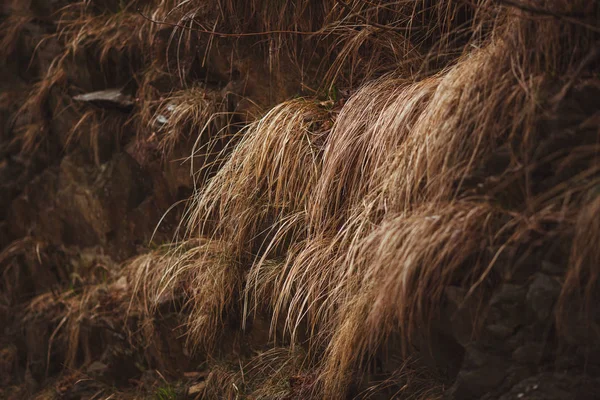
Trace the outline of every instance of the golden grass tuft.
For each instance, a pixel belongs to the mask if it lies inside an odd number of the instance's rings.
[[[234,246],[234,250],[241,259],[252,255],[274,253],[279,245],[286,246],[285,237],[304,227],[304,216],[308,206],[307,202],[320,170],[322,147],[328,127],[331,126],[332,115],[326,106],[308,100],[298,99],[279,105],[241,133],[239,142],[234,139],[235,145],[228,160],[207,185],[196,194],[187,229],[191,236],[202,230],[212,229],[216,238],[226,237]]]
[[[130,264],[129,268],[133,285],[132,304],[138,296],[147,316],[152,316],[157,312],[160,306],[171,303],[180,305],[188,316],[186,327],[188,344],[192,348],[200,347],[206,351],[212,350],[219,335],[222,331],[228,314],[236,305],[236,299],[241,289],[241,270],[228,247],[217,241],[204,240],[200,242],[183,243],[171,253],[161,254],[157,252],[142,256]]]
[[[341,111],[332,130],[324,150],[323,172],[319,178],[309,210],[312,226],[319,230],[336,218],[338,224],[332,228],[337,229],[340,223],[348,217],[348,208],[352,205],[362,202],[367,194],[371,193],[378,183],[377,171],[395,155],[395,150],[408,136],[437,83],[434,79],[411,84],[401,79],[384,78],[362,87],[345,105]]]
[[[406,214],[388,214],[374,231],[353,245],[333,280],[336,284],[330,291],[330,298],[342,299],[335,319],[339,324],[334,331],[328,350],[324,379],[331,395],[338,393],[349,383],[347,374],[368,354],[374,354],[392,333],[397,332],[403,339],[402,346],[405,354],[411,347],[411,338],[419,334],[427,335],[429,325],[436,317],[436,312],[444,297],[444,288],[452,283],[472,288],[484,282],[493,265],[486,257],[486,249],[494,245],[494,233],[498,231],[499,212],[488,205],[466,202],[453,204],[431,206]]]
[[[145,104],[140,106],[140,108],[154,109],[148,121],[142,121],[140,130],[144,132],[150,130],[156,132],[158,136],[158,149],[165,159],[169,158],[177,143],[181,142],[183,138],[195,138],[197,144],[201,145],[197,153],[210,155],[211,149],[202,147],[210,146],[216,142],[216,136],[223,137],[227,136],[228,115],[227,110],[224,106],[224,101],[220,93],[198,86],[180,90],[165,96],[159,101],[154,101],[157,105],[153,107]],[[208,160],[198,160],[199,165],[208,164]],[[201,140],[204,134],[205,139]]]

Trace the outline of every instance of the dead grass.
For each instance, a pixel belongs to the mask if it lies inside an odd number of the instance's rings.
[[[381,398],[385,396],[389,398],[399,398],[411,400],[435,400],[443,398],[443,388],[433,386],[431,381],[435,381],[436,377],[428,375],[428,371],[423,368],[418,366],[415,360],[409,358],[402,361],[400,368],[390,373],[388,377],[380,380],[374,379],[366,389],[356,396],[357,399],[365,400],[373,398]]]
[[[211,149],[201,147],[215,142],[217,137],[227,137],[228,115],[227,110],[224,106],[224,101],[220,93],[199,86],[185,89],[169,94],[154,106],[148,104],[140,107],[154,110],[150,115],[150,120],[142,122],[141,132],[153,131],[158,134],[158,149],[166,160],[170,157],[176,145],[185,139],[194,138],[200,146],[197,153],[206,154],[211,154]],[[208,164],[208,160],[198,160],[200,164]]]
[[[193,350],[199,346],[206,351],[212,350],[218,337],[222,331],[229,312],[236,307],[236,299],[240,292],[241,282],[241,271],[228,248],[217,241],[203,240],[199,245],[198,242],[183,243],[166,255],[155,253],[142,256],[131,264],[130,268],[134,285],[131,305],[137,305],[136,295],[142,302],[146,315],[151,316],[155,314],[160,306],[169,303],[180,304],[188,318],[186,327],[188,343]]]
[[[243,259],[259,252],[265,253],[276,252],[279,245],[286,246],[285,237],[304,229],[304,215],[308,207],[307,203],[311,189],[320,171],[320,160],[326,131],[331,124],[331,115],[326,107],[315,102],[299,99],[279,105],[240,134],[241,139],[231,151],[229,162],[222,167],[206,186],[194,198],[195,205],[191,210],[187,231],[192,234],[211,228],[216,238],[227,237],[234,246],[236,257]]]
[[[49,293],[38,296],[28,303],[22,322],[29,324],[34,331],[37,323],[48,324],[51,330],[47,331],[34,332],[33,335],[43,335],[36,340],[47,339],[47,355],[45,361],[47,375],[52,363],[57,363],[56,354],[59,354],[65,367],[74,368],[82,364],[89,365],[98,354],[92,339],[88,333],[90,327],[94,326],[118,332],[123,328],[119,325],[122,321],[119,315],[123,315],[127,285],[121,280],[108,285],[104,284],[85,286],[77,290],[68,290],[59,294]],[[49,334],[44,339],[43,334]]]
[[[97,62],[88,74],[97,74],[97,64],[109,85],[130,84],[128,74],[138,75],[158,61],[166,74],[177,77],[183,90],[190,84],[188,75],[195,59],[201,57],[203,65],[216,40],[224,35],[227,41],[245,39],[250,31],[248,46],[258,48],[265,55],[271,73],[283,52],[303,74],[310,70],[311,59],[318,57],[324,61],[312,74],[322,77],[322,86],[329,91],[342,87],[353,87],[385,73],[402,71],[404,75],[415,76],[432,68],[423,69],[423,52],[416,48],[423,43],[447,43],[435,53],[447,53],[458,44],[449,44],[449,32],[455,32],[454,20],[472,21],[472,11],[464,11],[465,4],[448,0],[443,6],[432,6],[422,2],[403,2],[375,5],[356,0],[347,3],[330,1],[315,4],[305,1],[292,4],[285,3],[220,1],[215,9],[195,2],[170,0],[166,1],[139,1],[123,3],[93,3],[85,1],[74,2],[57,11],[57,32],[48,39],[60,41],[64,51],[56,58],[47,74],[33,91],[19,113],[27,120],[19,124],[18,137],[25,152],[32,152],[51,134],[44,121],[51,115],[59,115],[61,110],[48,109],[47,102],[51,89],[59,86],[63,92],[86,91],[85,77],[73,77],[72,62],[87,64],[89,59]],[[165,113],[147,114],[158,104],[165,106],[177,102],[184,118],[200,117],[197,111],[187,110],[180,101],[185,91],[171,90],[147,98],[149,79],[137,79],[143,102],[132,119],[142,121],[135,124],[148,133],[148,122],[159,117]],[[14,43],[27,19],[20,17],[18,21],[7,21],[5,38]],[[165,146],[171,148],[171,139],[166,139]],[[172,138],[180,135],[166,135]]]
[[[110,12],[98,12],[94,5],[86,1],[79,1],[66,6],[56,12],[57,23],[56,32],[44,38],[44,42],[56,41],[62,46],[61,51],[52,61],[48,69],[34,87],[14,118],[13,125],[17,128],[14,140],[20,143],[22,151],[26,153],[35,152],[41,144],[53,139],[47,122],[53,118],[59,118],[62,113],[69,109],[79,110],[81,117],[77,126],[90,119],[92,112],[76,106],[70,99],[71,95],[99,89],[93,87],[91,82],[104,81],[104,85],[126,85],[131,83],[131,74],[136,72],[145,63],[152,63],[144,60],[152,54],[152,39],[160,27],[143,17],[137,10],[148,13],[149,2],[134,2],[120,3],[124,6]],[[17,44],[22,27],[30,20],[25,17],[16,17],[5,22],[2,29],[7,32],[3,39]],[[168,2],[160,2],[163,8],[153,9],[156,13],[167,12],[175,5]],[[66,145],[70,144],[73,135],[69,135]]]
[[[9,15],[0,25],[0,35],[2,39],[0,42],[1,49],[0,53],[0,57],[2,57],[4,63],[7,61],[9,56],[13,56],[16,49],[20,41],[19,39],[27,25],[29,23],[34,19],[33,15]]]
[[[310,393],[312,383],[306,367],[306,355],[300,350],[292,351],[288,348],[277,347],[264,351],[259,351],[250,359],[236,364],[232,362],[211,363],[208,367],[212,370],[206,381],[206,386],[201,398],[216,399],[234,399],[243,396],[258,399],[294,399],[306,398]]]
[[[361,362],[375,353],[393,332],[405,338],[405,353],[411,350],[411,338],[435,319],[446,286],[454,283],[467,289],[469,296],[482,296],[505,272],[495,264],[507,247],[527,242],[527,232],[556,217],[560,194],[524,190],[515,194],[520,204],[497,202],[495,188],[472,193],[471,180],[500,149],[508,147],[510,155],[505,165],[484,172],[500,181],[528,179],[523,170],[538,168],[549,160],[536,158],[531,149],[540,139],[539,120],[551,102],[541,97],[552,83],[547,74],[569,75],[590,50],[590,31],[581,33],[575,25],[549,18],[534,18],[524,10],[478,2],[479,11],[467,21],[473,29],[472,49],[455,58],[455,62],[439,72],[417,82],[386,76],[363,87],[345,104],[330,129],[322,129],[320,151],[311,150],[313,141],[307,134],[307,114],[314,105],[304,101],[289,102],[275,108],[250,128],[229,154],[227,163],[195,197],[186,234],[191,237],[210,234],[232,245],[235,253],[249,267],[246,282],[246,316],[264,304],[273,311],[273,330],[281,317],[294,343],[300,330],[307,330],[315,350],[324,344],[322,386],[326,397],[342,397]],[[442,32],[454,17],[449,2],[439,6],[432,20]],[[547,5],[555,12],[572,12],[586,8],[582,3],[555,2]],[[580,45],[575,56],[567,61],[561,54]],[[592,163],[582,168],[595,175]]]
[[[232,317],[239,317],[242,326],[259,311],[271,313],[272,337],[289,341],[293,352],[306,345],[309,360],[319,375],[309,387],[315,397],[344,398],[367,360],[373,359],[392,335],[400,335],[404,357],[418,352],[415,336],[427,336],[431,323],[437,319],[448,285],[459,286],[483,305],[496,284],[512,278],[509,248],[532,247],[535,234],[543,241],[558,234],[572,245],[557,318],[572,301],[588,312],[592,307],[599,276],[594,240],[599,236],[597,189],[599,184],[597,110],[585,111],[576,122],[557,129],[548,125],[548,114],[571,116],[563,107],[582,82],[598,80],[592,66],[598,41],[597,28],[572,15],[599,13],[585,1],[497,2],[490,0],[376,3],[356,0],[348,2],[285,2],[220,0],[217,16],[190,2],[162,4],[144,11],[153,19],[168,18],[168,9],[176,9],[178,44],[189,50],[192,33],[256,43],[271,64],[281,48],[295,60],[320,53],[328,94],[341,83],[354,91],[348,100],[320,102],[302,98],[285,101],[233,136],[214,158],[218,171],[206,184],[197,186],[177,241],[165,250],[140,257],[128,267],[133,287],[130,307],[142,306],[146,315],[157,315],[164,304],[177,303],[187,319],[186,332],[190,348],[210,353]],[[218,134],[201,139],[207,127],[224,133],[220,98],[202,86],[185,86],[160,98],[160,92],[142,84],[143,105],[137,116],[160,132],[160,148],[167,154],[179,140],[193,132],[198,139],[193,151],[213,153]],[[89,45],[97,48],[100,61],[108,61],[111,53],[143,50],[157,27],[140,15],[124,9],[121,14],[65,17],[60,35],[68,38],[70,55]],[[290,394],[284,378],[298,371],[296,361],[275,348],[238,372],[216,366],[208,380],[207,397],[234,398],[250,392],[261,398],[283,398]],[[65,77],[62,67],[55,67],[23,108],[40,114],[44,97]],[[438,385],[417,380],[407,398],[438,398]],[[407,364],[388,378],[395,382],[417,375]],[[146,83],[170,71],[152,63]],[[249,391],[244,375],[257,373],[258,387]],[[31,149],[36,134],[33,127],[22,141]],[[73,326],[70,341],[75,341],[79,331]],[[180,81],[185,83],[186,73],[178,67]],[[569,144],[558,136],[571,132]]]
[[[570,267],[567,271],[564,284],[559,302],[557,315],[559,326],[565,334],[580,339],[584,336],[591,343],[596,341],[600,332],[595,316],[597,308],[596,301],[599,272],[598,267],[600,258],[599,251],[595,244],[600,230],[599,222],[597,217],[600,205],[600,197],[596,196],[580,212],[574,228],[574,237],[569,262]],[[578,328],[572,324],[579,319],[587,322]],[[583,330],[585,335],[577,334],[577,330]]]

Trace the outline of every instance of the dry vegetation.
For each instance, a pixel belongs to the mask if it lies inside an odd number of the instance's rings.
[[[557,264],[551,282],[561,287],[545,320],[551,327],[554,346],[599,345],[598,294],[600,221],[600,140],[598,124],[600,9],[596,2],[580,0],[309,1],[221,0],[215,2],[139,0],[130,2],[85,0],[54,10],[55,31],[36,45],[36,53],[52,42],[57,53],[11,121],[11,144],[24,154],[67,150],[78,142],[99,166],[113,147],[125,146],[140,165],[185,163],[178,173],[192,176],[192,192],[169,243],[126,260],[101,279],[87,270],[79,282],[66,272],[55,286],[35,280],[38,273],[15,265],[44,264],[34,238],[18,241],[0,251],[4,304],[24,307],[17,318],[45,325],[47,343],[37,351],[46,376],[68,378],[57,365],[72,369],[90,365],[99,349],[124,341],[143,361],[167,372],[177,357],[202,361],[207,374],[192,392],[200,398],[441,398],[457,380],[465,345],[451,372],[443,371],[432,351],[448,316],[454,293],[459,293],[456,314],[468,308],[470,315],[460,326],[473,341],[487,334],[497,293],[512,285],[526,285],[536,280],[544,262]],[[117,87],[134,101],[128,114],[72,100],[77,94]],[[4,57],[13,54],[24,26],[39,17],[15,11],[1,24]],[[96,387],[97,396],[138,396],[123,387]],[[181,395],[169,387],[152,388],[157,399]],[[68,130],[51,123],[66,115]]]

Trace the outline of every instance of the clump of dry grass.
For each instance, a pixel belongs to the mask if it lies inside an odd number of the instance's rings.
[[[98,327],[116,332],[120,331],[127,294],[127,283],[122,279],[109,283],[85,286],[77,290],[68,290],[58,294],[48,293],[37,296],[28,303],[22,321],[33,330],[33,335],[41,336],[36,339],[42,343],[45,334],[47,342],[47,350],[45,362],[47,377],[49,369],[60,360],[68,368],[75,368],[82,364],[86,365],[92,362],[99,354],[89,334],[90,327]],[[35,331],[40,323],[52,327],[50,331]],[[40,361],[33,358],[32,361]]]
[[[187,230],[191,234],[211,228],[216,238],[226,237],[234,246],[237,257],[244,258],[257,254],[267,254],[274,251],[289,233],[304,229],[304,216],[308,207],[307,203],[319,173],[322,148],[327,130],[333,117],[327,107],[311,101],[300,99],[281,104],[240,134],[241,138],[232,150],[228,161],[195,197]]]
[[[596,303],[597,295],[597,287],[599,283],[599,274],[598,267],[600,259],[599,251],[596,245],[600,229],[598,218],[598,213],[600,205],[600,197],[596,196],[580,212],[574,227],[574,237],[569,262],[570,267],[567,271],[561,295],[559,300],[557,313],[559,326],[565,333],[573,338],[580,339],[584,338],[592,344],[600,338],[600,330],[597,319],[597,307]],[[586,321],[586,325],[575,323],[579,319]],[[582,336],[581,331],[586,331]]]
[[[137,7],[148,14],[152,4],[147,2],[129,2],[114,12],[97,12],[95,5],[85,1],[70,3],[56,12],[57,23],[56,32],[45,37],[45,41],[57,41],[62,47],[60,52],[52,61],[39,82],[35,84],[27,99],[15,116],[14,123],[17,129],[14,140],[19,142],[23,152],[31,153],[38,149],[41,144],[50,139],[49,120],[60,119],[62,113],[68,110],[76,110],[81,113],[78,126],[91,118],[93,112],[83,110],[70,100],[71,95],[104,88],[95,86],[99,84],[123,86],[131,83],[131,74],[141,67],[146,55],[150,55],[152,44],[151,40],[159,29],[157,25],[137,12]],[[22,26],[30,20],[20,16],[17,21],[7,20],[3,26],[7,33],[6,40],[16,41]],[[169,8],[168,2],[160,2],[164,8],[156,11],[168,12]],[[75,136],[71,134],[66,141],[68,145]],[[98,63],[92,66],[90,60]]]
[[[276,347],[264,351],[260,351],[250,359],[243,362],[239,359],[239,364],[229,363],[215,363],[209,364],[211,371],[206,381],[206,386],[202,395],[206,398],[235,399],[244,396],[259,399],[277,399],[306,398],[310,393],[312,383],[306,367],[306,355],[299,349],[292,351],[288,348]]]
[[[140,260],[138,265],[132,267],[136,272],[135,283],[143,298],[157,299],[166,294],[171,296],[183,289],[185,301],[191,307],[188,327],[190,344],[210,348],[221,323],[223,315],[235,305],[235,296],[241,292],[242,268],[236,266],[254,252],[261,252],[264,256],[263,262],[281,247],[285,247],[287,238],[304,225],[303,216],[310,190],[310,181],[302,171],[314,176],[319,168],[319,155],[323,137],[323,130],[331,120],[330,111],[324,106],[304,100],[296,100],[274,110],[241,134],[241,139],[233,151],[251,155],[279,153],[279,160],[275,165],[267,163],[267,159],[237,158],[245,162],[240,165],[232,163],[223,166],[204,190],[214,197],[205,196],[195,211],[203,209],[214,216],[214,220],[204,222],[215,228],[214,237],[200,245],[193,241],[185,244],[157,260],[156,256]],[[283,215],[287,215],[281,225],[266,232],[260,231],[260,226],[266,228]],[[232,231],[238,236],[235,242],[220,242],[220,236],[230,237]],[[267,238],[275,238],[276,243],[272,242],[264,249]],[[233,220],[224,220],[228,215],[234,216],[236,226],[232,227]],[[198,232],[191,222],[189,227],[191,234]],[[191,221],[199,214],[190,214]],[[252,236],[244,236],[247,231],[252,232]],[[259,196],[261,188],[267,192]],[[295,183],[285,177],[297,179]],[[228,186],[228,181],[237,186]],[[218,192],[211,188],[220,188]]]
[[[404,338],[402,345],[406,354],[415,334],[427,334],[429,325],[435,317],[435,311],[443,301],[443,289],[452,283],[468,287],[485,282],[486,276],[490,274],[493,262],[485,256],[488,249],[504,238],[494,238],[494,233],[498,231],[499,213],[487,204],[467,203],[438,206],[426,206],[409,214],[388,214],[377,228],[350,248],[347,260],[334,279],[335,285],[330,290],[331,296],[339,303],[335,316],[339,324],[335,329],[329,345],[324,377],[328,389],[333,396],[350,383],[344,371],[351,371],[367,354],[374,354],[392,333],[397,332]],[[321,307],[327,307],[328,299]]]
[[[422,109],[437,86],[437,80],[427,80],[412,84],[402,79],[383,78],[362,87],[345,105],[338,116],[325,147],[323,172],[319,178],[309,210],[312,224],[319,229],[337,217],[339,223],[348,217],[347,212],[350,205],[360,203],[379,184],[376,172],[396,154],[395,149],[406,140]]]
[[[566,185],[549,189],[511,188],[516,197],[510,202],[498,197],[497,185],[526,182],[530,173],[543,165],[561,163],[536,154],[533,149],[543,135],[538,121],[553,102],[540,97],[554,84],[546,74],[571,74],[588,55],[593,32],[558,18],[533,19],[527,10],[480,1],[477,12],[466,19],[463,29],[471,28],[470,48],[437,73],[420,80],[384,77],[359,89],[345,104],[333,124],[324,129],[318,151],[312,150],[305,114],[316,106],[307,102],[289,102],[277,107],[252,126],[230,153],[227,162],[207,186],[199,190],[191,207],[187,236],[210,235],[233,246],[234,253],[248,268],[246,283],[246,316],[261,303],[270,306],[275,330],[277,318],[284,318],[286,329],[296,341],[299,330],[307,330],[315,350],[324,346],[322,388],[329,397],[343,396],[360,362],[374,355],[391,334],[399,334],[404,340],[404,352],[413,351],[411,338],[435,319],[447,285],[458,285],[485,301],[481,288],[489,288],[510,274],[495,263],[509,246],[526,245],[531,229],[555,219]],[[555,2],[546,4],[553,13],[571,13],[587,9],[583,3]],[[456,12],[447,1],[440,5],[436,26],[443,32]],[[504,164],[489,165],[503,149],[509,151]],[[485,173],[491,180],[473,188],[473,178]],[[562,54],[576,48],[575,56],[566,61]],[[586,174],[595,174],[593,164],[583,165]]]
[[[160,306],[166,303],[178,303],[188,316],[186,327],[188,344],[193,348],[200,347],[205,350],[210,350],[215,346],[215,342],[223,328],[229,312],[236,307],[236,300],[241,288],[241,271],[229,248],[217,241],[204,240],[199,242],[183,243],[170,254],[151,253],[140,257],[129,265],[133,285],[132,304],[137,304],[136,296],[141,299],[146,315],[151,316],[155,314]]]
[[[204,146],[214,143],[217,136],[226,137],[227,121],[227,110],[224,106],[224,102],[220,93],[199,86],[177,91],[166,96],[154,107],[150,105],[143,105],[139,108],[151,109],[155,110],[149,114],[149,121],[142,121],[140,130],[145,131],[150,130],[158,134],[158,149],[164,158],[168,158],[172,153],[176,144],[182,141],[182,138],[195,138],[197,144]],[[211,149],[197,149],[200,154],[211,154]],[[201,165],[208,164],[208,159],[206,162],[196,161]],[[201,140],[203,134],[206,138]]]
[[[12,124],[17,128],[13,140],[15,142],[19,142],[23,152],[35,152],[49,133],[49,116],[58,111],[50,108],[48,103],[48,99],[53,88],[65,82],[67,76],[65,70],[60,67],[61,59],[56,59],[50,66],[45,76],[40,82],[36,83],[27,98],[13,118]]]
[[[31,120],[21,126],[20,136],[24,151],[32,151],[49,135],[48,128],[44,123],[50,113],[56,116],[62,110],[47,110],[44,106],[52,88],[58,85],[65,91],[86,86],[85,80],[106,80],[109,85],[131,85],[130,76],[157,62],[162,64],[167,74],[176,75],[184,89],[189,82],[189,74],[197,57],[205,61],[216,41],[244,40],[251,47],[258,46],[268,60],[270,72],[283,52],[305,77],[308,72],[322,76],[323,86],[332,91],[337,86],[354,86],[385,73],[400,69],[410,76],[416,74],[422,61],[421,52],[410,42],[425,41],[428,36],[443,38],[456,28],[452,23],[461,14],[464,5],[450,1],[442,6],[404,2],[386,5],[372,5],[357,0],[346,3],[329,1],[317,4],[304,1],[297,4],[253,2],[221,1],[215,9],[195,2],[165,1],[140,1],[121,3],[74,2],[57,11],[58,25],[55,37],[65,48],[56,59],[47,75],[31,94],[21,113]],[[147,134],[148,111],[156,102],[169,106],[168,93],[162,93],[159,100],[153,96],[148,104],[141,104],[133,119],[140,118],[142,128]],[[72,60],[85,65],[91,58],[101,65],[101,77],[90,67],[87,76],[76,77],[69,67]],[[317,54],[323,63],[314,71],[309,60]],[[10,32],[16,32],[23,22],[9,24]],[[136,78],[143,94],[147,80]],[[414,30],[422,32],[416,41],[409,32]],[[400,26],[409,23],[410,29]]]
[[[21,35],[26,26],[34,19],[34,15],[20,14],[15,15],[11,14],[0,24],[0,35],[2,39],[0,43],[1,48],[0,52],[0,56],[3,60],[3,63],[7,61],[9,56],[13,56],[16,49],[19,44]]]
[[[0,297],[5,305],[15,307],[22,302],[30,299],[34,296],[44,293],[69,280],[69,268],[64,265],[64,256],[61,252],[44,241],[27,236],[9,244],[0,253],[0,271],[2,278],[0,282]]]

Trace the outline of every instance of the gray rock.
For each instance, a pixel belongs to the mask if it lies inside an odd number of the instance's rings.
[[[448,393],[448,398],[457,399],[479,399],[486,393],[492,390],[502,383],[505,378],[508,365],[507,361],[501,357],[481,351],[473,346],[468,346],[462,368],[457,378],[455,383]]]
[[[547,275],[540,273],[536,273],[528,292],[526,299],[529,306],[534,312],[539,321],[547,321],[553,310],[555,302],[560,292],[560,285],[558,282]]]
[[[92,103],[102,107],[114,107],[128,110],[132,108],[134,104],[134,99],[129,95],[122,93],[121,89],[109,89],[105,90],[93,92],[75,96],[72,99],[79,101]]]
[[[512,356],[513,360],[519,363],[526,364],[535,364],[539,362],[543,352],[543,345],[539,343],[528,343],[519,347],[513,352]]]

